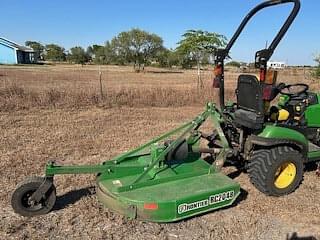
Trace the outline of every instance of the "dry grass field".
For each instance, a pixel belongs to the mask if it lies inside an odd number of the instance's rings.
[[[1,131],[0,146],[1,159],[0,164],[0,239],[234,239],[300,239],[293,236],[320,239],[320,180],[310,166],[306,172],[303,183],[295,193],[279,198],[267,197],[256,190],[250,183],[247,175],[243,173],[234,177],[242,186],[242,195],[237,203],[231,207],[175,223],[169,224],[148,223],[127,219],[106,209],[98,202],[94,194],[95,176],[59,176],[55,178],[58,197],[54,211],[45,216],[25,218],[13,213],[10,204],[10,198],[16,184],[29,175],[42,175],[45,163],[50,159],[56,159],[63,164],[85,164],[98,163],[136,146],[192,118],[202,111],[205,102],[216,98],[211,88],[212,71],[203,72],[205,88],[199,94],[196,89],[196,71],[171,71],[148,68],[146,73],[134,73],[130,67],[105,66],[101,68],[104,97],[100,95],[98,66],[64,66],[9,67],[0,66],[0,127]],[[293,70],[281,71],[278,81],[310,83],[313,89],[319,89],[318,83],[312,81],[304,70]],[[232,97],[233,90],[238,73],[229,71],[226,75],[228,96]],[[225,169],[226,173],[231,173],[236,170],[231,167]]]
[[[203,106],[205,102],[216,99],[211,87],[213,74],[211,70],[202,71],[202,77],[204,80],[204,88],[198,93],[196,83],[196,71],[191,70],[185,71],[148,68],[145,73],[135,73],[131,67],[105,66],[101,67],[101,76],[102,88],[100,88],[99,73],[99,66],[83,66],[57,65],[59,66],[17,67],[10,67],[0,66],[0,111],[6,111],[28,109],[33,107],[42,108],[48,108],[48,107],[59,108],[64,107],[73,108],[97,106],[102,107],[128,106],[132,107],[153,106],[157,107],[180,106],[188,106],[192,105]],[[291,69],[280,72],[279,77],[279,82],[306,82],[310,84],[312,88],[319,88],[318,84],[310,80],[309,70],[297,69]],[[230,98],[234,98],[234,87],[239,72],[229,70],[226,74],[226,95]]]

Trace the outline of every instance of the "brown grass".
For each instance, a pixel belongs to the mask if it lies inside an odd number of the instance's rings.
[[[180,73],[165,72],[166,70],[153,69],[146,73],[133,73],[131,68],[110,66],[102,67],[105,98],[102,99],[99,92],[98,69],[92,66],[82,67],[67,66],[35,67],[8,67],[0,66],[0,129],[1,133],[0,144],[0,239],[149,239],[284,239],[296,232],[299,237],[314,236],[320,239],[319,196],[320,188],[319,179],[313,171],[306,171],[303,184],[292,194],[279,198],[267,197],[256,190],[249,181],[248,177],[244,172],[234,178],[240,183],[243,190],[239,204],[231,207],[172,224],[146,223],[134,220],[129,220],[103,207],[92,192],[95,184],[95,175],[61,176],[54,177],[58,196],[56,208],[47,215],[33,218],[25,218],[13,213],[10,204],[10,197],[17,183],[30,175],[42,175],[45,164],[50,159],[54,159],[63,164],[94,164],[99,163],[140,144],[191,119],[202,111],[204,102],[216,97],[210,87],[212,75],[210,71],[204,72],[205,88],[199,95],[196,90],[196,75],[194,71],[184,71]],[[313,88],[319,87],[305,76],[303,70],[281,71],[278,81],[311,83]],[[235,84],[238,73],[229,71],[227,75],[227,84],[228,97],[232,98]],[[233,167],[223,169],[227,173],[235,172]],[[170,106],[168,107],[150,107],[152,106]]]
[[[104,67],[102,71],[103,97],[100,93],[100,87],[98,77],[98,70],[91,67],[82,67],[71,69],[67,67],[42,67],[27,69],[29,68],[12,68],[0,69],[4,72],[2,76],[2,85],[0,89],[1,109],[6,110],[28,109],[34,107],[52,107],[59,108],[64,107],[75,108],[95,105],[108,107],[119,106],[180,106],[192,104],[200,104],[204,103],[206,99],[211,99],[213,94],[207,87],[199,94],[192,79],[193,72],[165,72],[160,70],[137,74],[125,67],[121,68],[113,67]]]
[[[26,90],[14,84],[0,90],[0,106],[1,110],[6,111],[26,109],[37,107],[45,108],[49,107],[60,108],[76,108],[92,106],[114,107],[125,106],[135,107],[150,106],[156,106],[160,107],[194,105],[202,105],[209,99],[213,99],[213,94],[211,90],[203,90],[199,95],[196,89],[178,89],[161,87],[159,88],[137,88],[139,87],[129,88],[121,87],[117,89],[114,89],[101,97],[100,93],[96,92],[87,92],[82,90],[66,92],[55,88],[44,90],[40,92]]]
[[[212,72],[207,70],[202,73],[204,81],[204,88],[198,91],[196,84],[196,72],[191,70],[187,71],[177,71],[151,68],[144,73],[135,73],[130,67],[104,66],[101,68],[102,74],[102,85],[103,97],[100,93],[99,76],[99,69],[94,66],[74,67],[76,66],[64,66],[15,67],[0,67],[0,107],[1,111],[8,111],[35,108],[77,108],[93,106],[107,107],[122,106],[138,107],[149,106],[165,107],[170,106],[202,106],[208,101],[217,101],[217,93],[211,88],[213,75]],[[314,85],[311,79],[307,77],[308,71],[299,69],[293,69],[280,72],[279,81],[290,82],[298,82],[303,81]],[[228,71],[226,74],[226,95],[227,99],[233,99],[236,80],[240,72]]]
[[[296,231],[299,237],[306,236],[320,237],[320,224],[319,211],[320,207],[319,194],[320,190],[319,179],[313,171],[305,173],[304,183],[292,194],[280,198],[268,197],[256,190],[249,181],[247,174],[243,173],[236,175],[235,181],[239,182],[243,190],[239,204],[228,208],[202,215],[176,223],[168,224],[145,223],[135,220],[129,220],[103,207],[92,192],[92,188],[95,184],[95,176],[87,175],[56,176],[54,181],[57,188],[58,201],[55,210],[46,215],[32,218],[25,218],[13,213],[10,204],[10,196],[17,183],[23,180],[27,175],[41,175],[47,160],[54,159],[63,164],[92,164],[99,163],[146,141],[191,119],[201,111],[203,107],[145,108],[134,108],[123,107],[106,109],[98,108],[82,109],[22,110],[0,114],[0,127],[1,131],[0,146],[1,159],[0,164],[0,239],[130,239],[168,239],[172,240],[197,239],[287,239],[287,234],[291,235]],[[233,167],[223,169],[228,173],[235,172]]]

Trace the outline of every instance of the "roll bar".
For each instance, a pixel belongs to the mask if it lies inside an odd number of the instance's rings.
[[[251,18],[258,12],[265,8],[282,4],[290,3],[294,3],[294,6],[290,14],[280,30],[268,48],[256,52],[255,59],[255,67],[260,69],[260,79],[262,82],[265,78],[266,73],[267,63],[273,54],[276,48],[286,33],[296,17],[300,9],[300,0],[271,0],[263,2],[250,11],[246,17],[243,20],[235,33],[227,45],[225,49],[218,49],[215,54],[215,63],[216,67],[220,68],[219,80],[220,96],[220,106],[223,110],[225,106],[224,101],[224,59],[228,56],[231,49],[236,41]]]

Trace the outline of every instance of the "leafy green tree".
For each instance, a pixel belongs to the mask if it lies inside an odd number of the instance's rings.
[[[113,38],[110,44],[114,53],[114,57],[118,64],[122,64],[133,63],[135,71],[140,71],[142,66],[149,63],[156,55],[159,51],[163,49],[163,42],[162,38],[155,34],[144,31],[137,28],[135,28],[129,31],[121,32],[117,37]]]
[[[178,43],[177,51],[183,56],[182,61],[182,66],[191,66],[196,62],[198,73],[198,87],[203,87],[203,83],[201,77],[201,67],[202,63],[206,61],[209,62],[209,58],[213,56],[216,49],[226,46],[226,37],[217,33],[199,30],[189,30],[184,34],[182,35],[183,39]]]
[[[106,46],[94,45],[92,47],[92,54],[89,53],[90,56],[91,54],[91,58],[95,64],[118,64],[114,51],[114,49],[109,41],[107,41],[105,45]],[[88,48],[87,52],[90,52],[90,49]]]
[[[173,66],[177,66],[180,64],[179,61],[179,56],[176,51],[170,49],[164,48],[160,50],[159,50],[156,55],[154,60],[158,63],[160,67],[166,67],[170,68]]]
[[[95,44],[93,45],[88,47],[86,52],[88,56],[89,56],[91,60],[94,60],[95,59],[98,52],[101,52],[101,48],[102,49],[105,47],[100,45]]]
[[[235,61],[231,61],[227,63],[226,62],[226,66],[228,66],[240,68],[241,64],[240,62]]]
[[[89,61],[89,57],[87,53],[82,47],[77,46],[70,49],[70,52],[67,57],[68,61],[78,64],[82,64],[82,65]]]
[[[105,46],[101,46],[101,47],[96,49],[95,51],[94,49],[94,55],[92,55],[93,62],[96,64],[107,64],[111,63],[109,62],[107,57],[106,50]]]
[[[58,45],[54,44],[49,44],[45,46],[45,50],[46,54],[45,55],[45,59],[51,61],[65,61],[66,59],[65,49],[62,47]]]
[[[38,60],[44,60],[44,53],[45,47],[41,43],[34,41],[27,41],[26,40],[25,45],[31,48],[35,51],[35,59]]]
[[[320,66],[318,66],[314,71],[313,75],[318,78],[320,78]]]
[[[312,75],[317,78],[320,78],[320,55],[316,57],[315,57],[314,61],[317,62],[318,65],[313,72]]]
[[[311,71],[311,76],[315,78],[320,78],[320,54],[318,57],[317,55],[314,59],[314,60],[318,65],[313,69],[315,70]]]
[[[165,48],[164,48],[160,50],[159,50],[155,57],[156,62],[158,63],[160,67],[169,67],[168,58],[170,52],[171,51]]]
[[[175,66],[179,66],[180,64],[180,60],[181,56],[178,51],[174,50],[170,50],[168,57],[169,65],[169,67]]]

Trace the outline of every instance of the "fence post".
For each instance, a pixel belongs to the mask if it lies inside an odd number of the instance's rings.
[[[99,65],[99,78],[100,92],[101,97],[102,101],[104,98],[103,87],[102,80],[102,76],[101,65]]]

